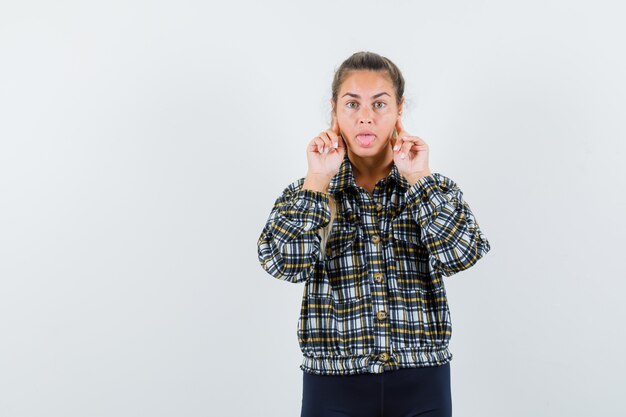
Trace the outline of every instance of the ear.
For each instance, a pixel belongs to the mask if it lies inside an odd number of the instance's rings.
[[[398,106],[398,113],[401,114],[403,110],[404,99],[404,95],[401,99],[400,104]]]
[[[394,126],[394,128],[390,137],[390,141],[389,141],[392,148],[392,150],[395,145],[397,140],[398,135],[397,130]]]

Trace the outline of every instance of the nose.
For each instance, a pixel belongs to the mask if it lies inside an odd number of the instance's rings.
[[[363,106],[359,111],[359,116],[358,114],[359,119],[359,123],[364,124],[362,123],[366,123],[371,124],[372,122],[371,110],[367,106]]]

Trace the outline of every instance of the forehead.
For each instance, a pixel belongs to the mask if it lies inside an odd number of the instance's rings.
[[[351,71],[344,80],[339,91],[339,99],[347,92],[357,94],[364,98],[368,98],[373,95],[384,91],[394,96],[394,90],[393,85],[386,72],[376,71]]]

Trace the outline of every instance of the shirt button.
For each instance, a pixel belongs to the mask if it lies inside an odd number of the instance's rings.
[[[374,243],[378,243],[380,241],[380,237],[378,235],[374,235],[373,237],[372,235],[371,241]]]
[[[381,211],[383,207],[381,203],[377,203],[376,205],[376,209],[377,211]]]
[[[326,251],[327,256],[331,256],[333,251],[332,248],[327,248]]]
[[[389,354],[387,352],[385,352],[381,354],[380,353],[379,358],[384,362],[385,362],[389,360]]]
[[[385,320],[387,318],[387,314],[386,311],[382,310],[377,312],[377,318],[380,320]]]
[[[383,277],[382,273],[374,273],[374,278],[377,283],[382,283],[383,281]]]

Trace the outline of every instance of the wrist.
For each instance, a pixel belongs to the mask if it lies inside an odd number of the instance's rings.
[[[308,189],[314,191],[327,192],[332,177],[330,178],[327,176],[320,174],[307,174],[303,184],[302,189]]]
[[[432,176],[432,172],[429,170],[424,170],[426,171],[421,171],[413,174],[409,176],[406,178],[409,183],[411,186],[416,184],[418,180],[426,176]]]

